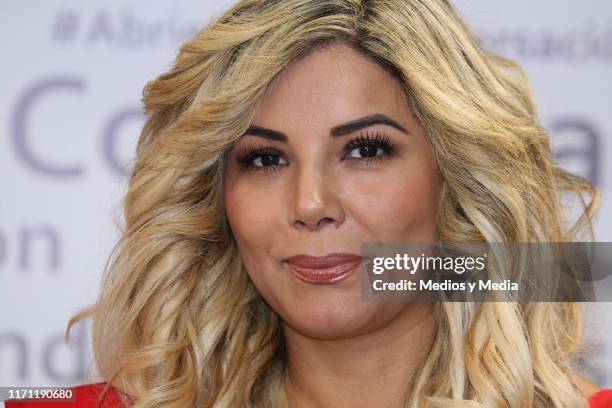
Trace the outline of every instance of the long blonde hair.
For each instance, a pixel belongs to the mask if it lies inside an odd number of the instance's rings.
[[[91,316],[93,323],[93,352],[100,372],[110,384],[136,398],[136,407],[287,407],[284,346],[279,316],[264,303],[244,270],[223,210],[222,181],[225,153],[250,124],[268,84],[289,63],[324,45],[341,41],[393,73],[404,88],[414,111],[426,130],[444,181],[438,214],[439,238],[451,242],[561,242],[575,240],[585,228],[593,235],[592,220],[599,206],[599,193],[591,183],[560,168],[552,158],[549,133],[541,126],[526,74],[516,63],[483,49],[455,8],[446,0],[243,0],[205,27],[192,40],[182,46],[172,69],[146,84],[143,105],[148,116],[138,142],[135,163],[124,202],[125,226],[106,267],[102,292],[95,303],[74,316],[67,325],[66,338],[75,322]],[[436,334],[425,362],[416,376],[406,407],[585,407],[588,402],[575,383],[572,364],[581,347],[581,320],[579,303],[465,303],[437,303],[435,307]],[[562,193],[576,194],[582,204],[580,219],[571,223],[562,205]]]

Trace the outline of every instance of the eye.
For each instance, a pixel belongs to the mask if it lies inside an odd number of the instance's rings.
[[[395,154],[395,148],[386,135],[378,133],[371,134],[366,131],[348,142],[344,148],[343,157],[360,163],[367,164],[377,161]],[[277,149],[261,145],[256,148],[247,150],[237,156],[237,160],[242,166],[248,170],[259,171],[266,173],[280,170],[281,167],[289,165],[282,152]]]
[[[354,149],[350,153],[350,157],[357,158],[368,158],[378,156],[385,152],[382,148],[372,145],[364,145]]]
[[[392,155],[395,151],[393,146],[390,142],[388,137],[383,134],[376,133],[372,135],[366,131],[365,136],[363,133],[348,142],[345,148],[345,154],[352,160],[364,161],[365,163],[369,163],[373,161],[380,160],[385,156]]]
[[[250,170],[268,172],[277,170],[279,167],[288,165],[287,161],[282,157],[282,153],[276,149],[261,146],[255,149],[249,150],[238,157],[238,162]]]

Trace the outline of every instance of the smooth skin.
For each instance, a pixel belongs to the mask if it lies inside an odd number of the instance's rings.
[[[434,334],[434,323],[431,303],[365,302],[361,300],[360,271],[333,284],[314,284],[301,281],[288,270],[285,259],[296,254],[319,256],[334,252],[360,254],[361,242],[428,242],[436,239],[436,213],[442,182],[427,135],[414,115],[401,84],[375,61],[360,55],[345,44],[336,43],[319,49],[292,63],[272,81],[255,115],[251,128],[228,153],[224,176],[224,202],[227,218],[244,264],[251,280],[269,306],[281,316],[288,355],[288,395],[292,407],[402,407],[416,371],[429,350]],[[392,145],[391,153],[375,144],[349,145],[350,140],[361,136],[385,140]],[[374,123],[362,128],[358,126],[341,126],[372,115],[388,118],[393,122]],[[263,148],[264,152],[251,152]]]
[[[272,81],[254,117],[253,125],[285,134],[286,141],[271,140],[265,131],[246,133],[228,154],[224,177],[224,201],[227,217],[244,264],[252,281],[265,300],[281,316],[288,351],[289,397],[294,407],[400,407],[418,364],[427,353],[433,334],[431,303],[362,302],[359,271],[342,281],[331,284],[308,284],[291,274],[283,260],[297,253],[318,256],[333,252],[360,254],[361,242],[425,242],[434,240],[436,233],[436,210],[442,181],[423,127],[415,118],[400,83],[377,63],[360,55],[344,44],[334,44],[317,50],[291,64]],[[400,126],[378,123],[343,134],[337,127],[371,115],[384,115]],[[379,146],[366,145],[347,149],[349,141],[361,135],[375,138],[378,133],[379,139],[387,138],[394,150],[388,154]],[[267,148],[264,157],[248,156],[249,150]],[[245,166],[245,154],[252,160]]]

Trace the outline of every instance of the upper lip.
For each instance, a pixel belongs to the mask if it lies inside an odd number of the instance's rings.
[[[360,261],[363,256],[347,253],[330,253],[323,256],[312,256],[301,254],[292,256],[286,259],[287,262],[300,267],[315,269],[329,268],[341,264]]]

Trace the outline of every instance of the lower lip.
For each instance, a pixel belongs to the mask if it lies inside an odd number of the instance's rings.
[[[339,264],[328,268],[319,269],[307,268],[288,263],[287,264],[290,271],[297,277],[303,281],[309,283],[323,284],[336,283],[349,277],[361,263],[361,260]]]

